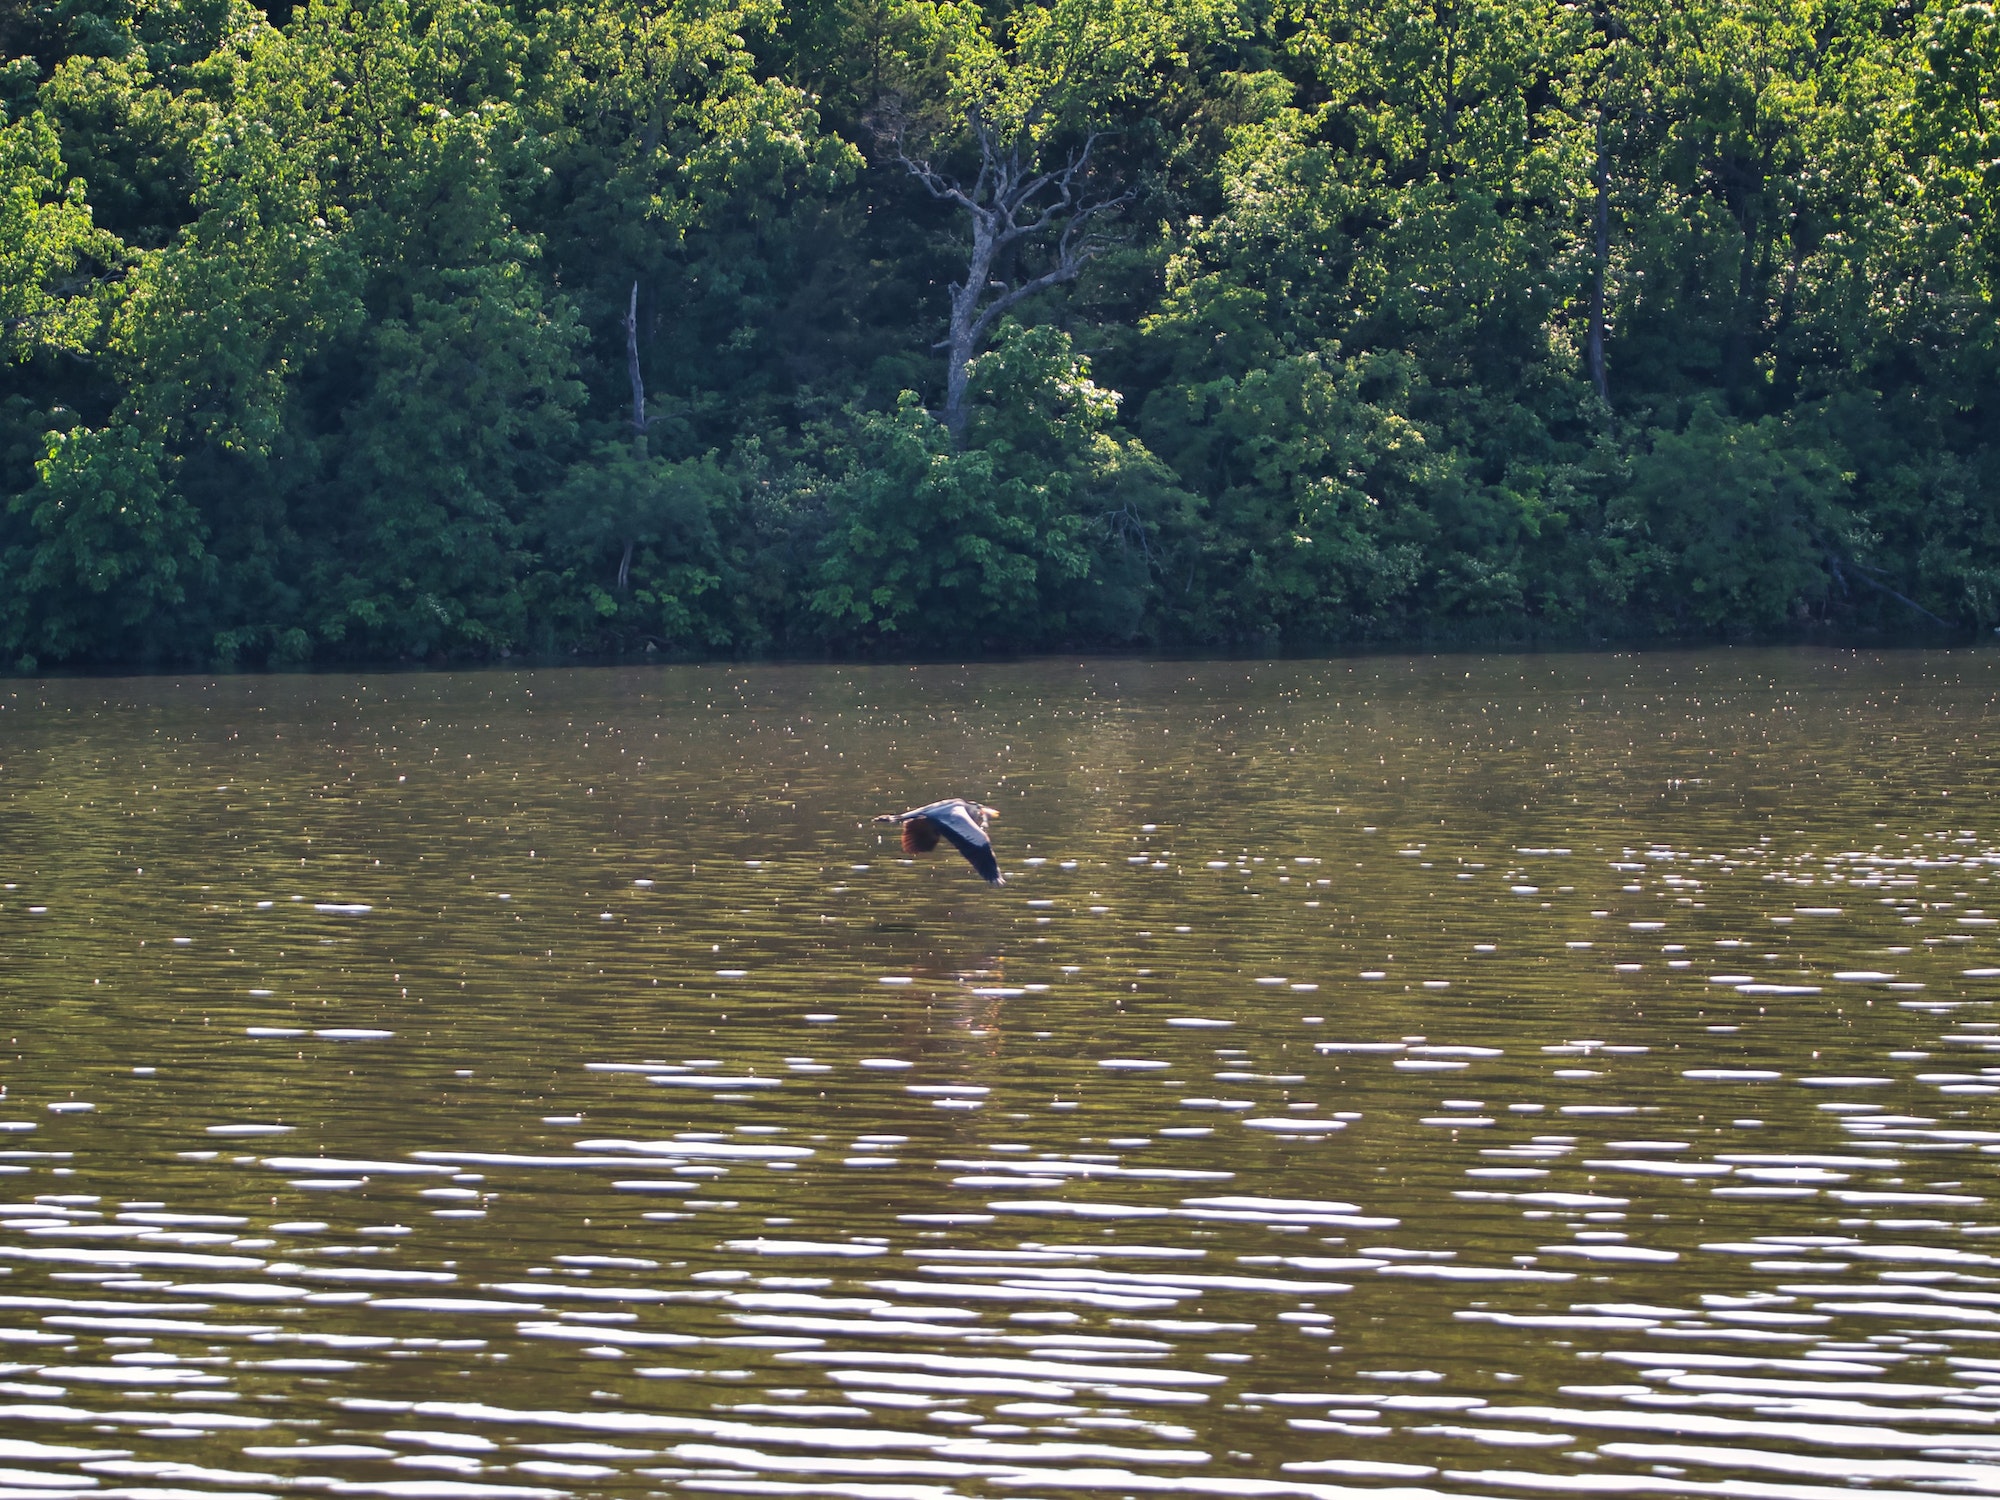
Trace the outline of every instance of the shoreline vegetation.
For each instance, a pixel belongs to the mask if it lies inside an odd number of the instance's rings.
[[[379,0],[0,0],[0,668],[319,666],[590,657],[843,659],[1718,641],[1966,641],[2000,626],[2000,16],[1990,4],[1907,0]]]
[[[274,664],[241,660],[175,666],[165,662],[38,665],[31,674],[0,667],[0,683],[79,683],[166,678],[212,681],[276,678],[336,678],[341,680],[606,669],[700,668],[753,670],[822,669],[838,674],[846,671],[996,668],[1162,668],[1226,665],[1258,668],[1341,663],[1357,666],[1392,661],[1450,666],[1452,662],[1527,658],[1549,661],[1573,656],[1617,660],[1693,657],[1717,665],[1749,652],[1751,662],[1774,653],[1812,653],[1881,660],[1904,651],[1960,660],[1994,644],[1979,638],[1908,635],[1822,637],[1795,635],[1701,639],[1456,641],[1413,639],[1302,646],[1295,650],[1146,650],[1119,648],[945,654],[913,651],[802,655],[632,651],[498,651],[484,655],[356,658]]]

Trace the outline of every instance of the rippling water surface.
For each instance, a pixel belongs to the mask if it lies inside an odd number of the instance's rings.
[[[713,668],[0,684],[0,1496],[363,1493],[447,1498],[700,1492],[919,1500],[956,1496],[1717,1494],[1799,1500],[1866,1490],[2000,1492],[2000,1065],[1995,714],[2000,655],[1720,654],[1382,659],[1313,664],[1043,664],[967,669]],[[989,890],[949,851],[912,863],[865,818],[954,792],[993,802],[1007,886]]]

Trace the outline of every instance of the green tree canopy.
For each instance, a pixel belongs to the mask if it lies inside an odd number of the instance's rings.
[[[2000,625],[2000,26],[1990,5],[1951,0],[1028,0],[303,0],[64,0],[0,10],[0,663],[482,659],[520,651],[895,652],[1693,637],[1821,631],[1968,631]]]

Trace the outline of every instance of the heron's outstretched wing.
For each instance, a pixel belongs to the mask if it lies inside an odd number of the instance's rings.
[[[996,885],[1005,883],[986,831],[971,813],[967,804],[961,801],[933,805],[925,810],[928,819],[959,851],[985,880]]]
[[[954,797],[943,799],[915,808],[896,816],[906,820],[923,816],[937,817],[954,809],[966,810],[971,806],[966,799]]]

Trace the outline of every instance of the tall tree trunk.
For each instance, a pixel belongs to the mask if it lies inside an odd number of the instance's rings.
[[[963,447],[969,417],[968,396],[970,365],[976,355],[980,329],[980,302],[986,294],[997,246],[991,225],[981,218],[973,218],[973,241],[964,282],[951,288],[951,306],[946,345],[947,364],[945,399],[941,417],[956,446]]]
[[[637,304],[640,285],[636,279],[632,285],[624,324],[626,333],[628,372],[632,403],[631,422],[635,457],[642,462],[648,457],[646,405],[638,341]],[[629,575],[637,538],[627,536],[616,578],[616,591],[622,595],[629,590]]]
[[[1607,121],[1604,103],[1600,98],[1596,142],[1593,270],[1586,351],[1588,370],[1593,385],[1601,401],[1609,403],[1605,348],[1606,338],[1606,288],[1609,248],[1609,150]]]
[[[643,459],[646,455],[647,413],[638,341],[637,306],[639,284],[636,279],[632,285],[624,326],[626,333],[628,375],[631,391],[632,411],[631,420],[637,456]]]

